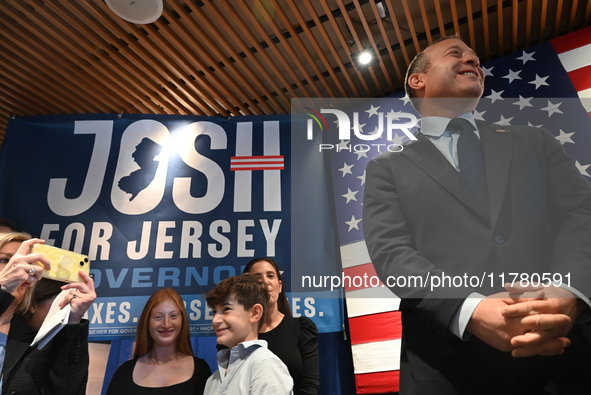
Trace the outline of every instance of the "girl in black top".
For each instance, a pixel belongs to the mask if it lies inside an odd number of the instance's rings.
[[[156,291],[150,298],[143,309],[138,325],[133,355],[133,359],[122,364],[114,374],[107,391],[107,395],[131,394],[136,395],[144,394],[149,395],[172,395],[189,394],[202,395],[208,378],[212,374],[208,365],[203,359],[194,357],[190,342],[190,335],[187,315],[181,296],[174,290],[169,288]]]

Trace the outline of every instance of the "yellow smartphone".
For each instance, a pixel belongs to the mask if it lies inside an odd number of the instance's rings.
[[[88,274],[90,269],[90,262],[87,256],[52,246],[37,243],[32,246],[31,253],[41,253],[51,262],[51,270],[43,270],[42,277],[54,280],[69,282],[75,282],[82,281],[79,275],[79,270],[81,270]]]

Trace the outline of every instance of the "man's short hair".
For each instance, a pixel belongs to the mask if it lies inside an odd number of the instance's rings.
[[[415,56],[408,66],[407,71],[405,76],[404,85],[406,93],[415,109],[420,112],[419,105],[414,89],[410,87],[408,82],[409,78],[412,74],[418,73],[422,73],[427,72],[430,67],[429,57],[425,53],[426,50],[438,43],[450,39],[458,39],[464,41],[457,32],[456,34],[448,36],[444,36],[438,39],[430,44]]]
[[[214,309],[224,303],[230,296],[234,297],[237,302],[245,308],[245,310],[250,310],[256,304],[262,305],[263,309],[263,316],[260,322],[262,324],[269,300],[269,294],[268,287],[261,282],[256,276],[250,275],[237,275],[221,281],[218,285],[207,293],[206,298],[207,304]]]

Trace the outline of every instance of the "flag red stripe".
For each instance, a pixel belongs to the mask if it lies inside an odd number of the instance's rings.
[[[231,167],[230,170],[233,171],[245,171],[264,170],[284,170],[284,167],[282,166],[278,167]]]
[[[355,375],[355,378],[357,390],[357,394],[369,394],[386,393],[399,392],[400,386],[400,371],[385,371],[387,372],[382,372],[362,374]]]
[[[576,90],[580,91],[591,88],[591,66],[587,66],[570,72],[568,74]]]
[[[591,43],[591,26],[583,29],[579,30],[567,35],[559,37],[550,41],[556,52],[560,54],[580,47]]]
[[[372,263],[368,263],[350,267],[343,269],[343,285],[346,292],[361,289],[373,287],[383,286],[383,283],[379,279]]]
[[[279,164],[283,165],[285,161],[248,161],[232,160],[230,165],[256,165],[275,164]]]
[[[253,159],[279,159],[283,160],[284,156],[280,155],[274,155],[276,156],[269,155],[267,156],[233,156],[232,155],[231,160]]]
[[[349,318],[349,322],[352,345],[381,341],[400,339],[402,335],[401,315],[399,311],[392,311],[376,314]]]

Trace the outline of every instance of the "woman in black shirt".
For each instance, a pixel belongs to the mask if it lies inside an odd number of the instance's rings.
[[[276,263],[270,258],[265,257],[251,260],[244,269],[244,273],[255,275],[268,285],[270,297],[269,304],[265,316],[265,320],[259,332],[259,339],[268,341],[268,348],[280,358],[287,367],[294,381],[294,395],[317,395],[319,391],[319,360],[317,342],[318,333],[315,324],[307,317],[294,318],[291,313],[284,289],[279,269]]]

